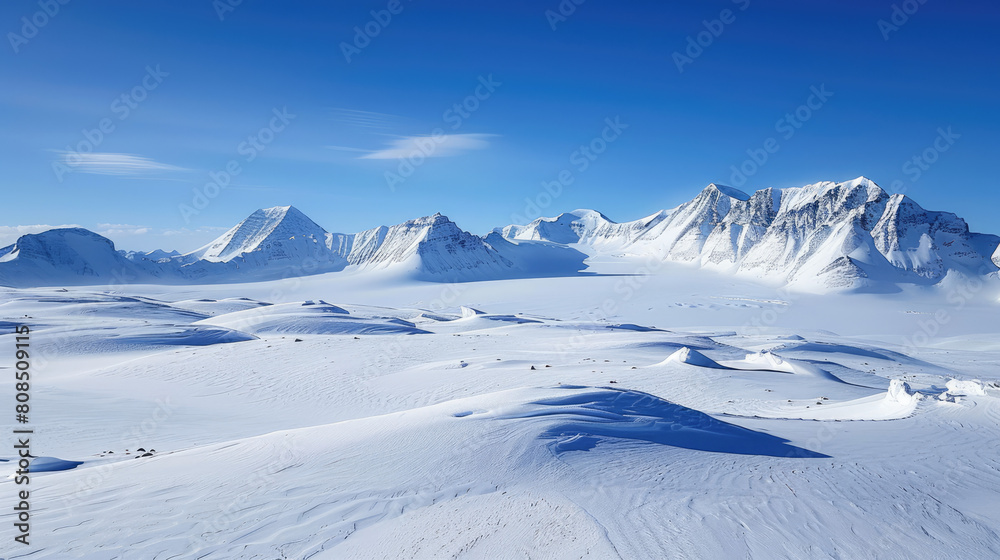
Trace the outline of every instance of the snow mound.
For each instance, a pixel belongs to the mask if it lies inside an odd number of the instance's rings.
[[[182,300],[170,303],[171,307],[191,311],[207,316],[212,316],[265,306],[270,304],[265,302],[257,301],[246,298],[228,298],[220,300],[204,299]]]
[[[250,334],[236,330],[223,327],[204,325],[195,326],[168,327],[137,329],[133,333],[126,329],[120,334],[107,335],[109,343],[125,346],[204,346],[248,341],[257,338]]]
[[[755,353],[749,354],[744,358],[747,363],[758,365],[763,368],[770,369],[774,371],[782,371],[790,373],[796,373],[796,370],[792,362],[789,362],[779,355],[765,350]]]
[[[780,372],[801,375],[806,375],[844,383],[841,379],[827,371],[805,361],[788,359],[767,350],[763,350],[748,355],[742,360],[720,362],[723,366],[738,369],[743,369]]]
[[[485,312],[469,307],[461,306],[461,316],[464,318],[473,317],[479,315],[484,315]]]
[[[343,308],[318,300],[310,300],[259,307],[220,315],[199,321],[193,324],[200,325],[213,325],[256,335],[261,334],[417,334],[428,332],[417,328],[413,323],[397,317],[368,317],[354,316]]]
[[[890,403],[894,403],[904,405],[915,405],[922,397],[922,395],[915,393],[907,383],[897,379],[892,379],[884,400]]]
[[[980,380],[965,380],[951,379],[946,382],[947,393],[956,396],[986,396],[987,394],[985,385]]]
[[[900,380],[892,380],[887,391],[859,398],[844,400],[831,400],[823,398],[806,399],[783,402],[775,406],[768,406],[754,411],[754,415],[767,418],[798,419],[828,421],[882,421],[903,419],[912,416],[923,397],[918,393],[913,392],[908,385]]]
[[[821,458],[826,455],[789,445],[787,440],[718,420],[704,413],[638,391],[583,388],[575,387],[571,389],[555,389],[567,393],[528,404],[519,411],[508,414],[504,418],[557,418],[558,422],[545,430],[541,437],[549,442],[549,450],[556,455],[573,451],[589,451],[600,445],[624,441],[636,441],[709,452],[780,457]]]
[[[724,369],[726,368],[698,351],[685,346],[679,349],[673,353],[657,365],[679,363],[702,367]]]

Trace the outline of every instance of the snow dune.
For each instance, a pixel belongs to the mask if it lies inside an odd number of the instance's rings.
[[[571,451],[588,451],[605,442],[625,439],[711,452],[782,457],[824,458],[828,456],[786,444],[786,440],[723,422],[701,412],[668,402],[649,394],[619,390],[593,390],[573,386],[563,388],[567,395],[556,396],[534,402],[524,410],[508,414],[506,418],[541,418],[558,417],[559,423],[546,429],[541,437],[554,440],[548,445],[555,455]]]
[[[226,313],[198,321],[195,325],[211,325],[257,335],[262,334],[397,334],[418,334],[427,332],[415,327],[413,323],[399,318],[378,319],[351,315],[347,310],[327,303],[321,300],[280,304]]]
[[[723,368],[723,366],[698,351],[685,346],[669,356],[662,362],[658,365],[672,364],[676,363],[681,364],[687,364],[700,367],[715,368]]]
[[[846,296],[788,299],[761,292],[739,296],[751,307],[719,305],[719,297],[736,291],[702,282],[681,290],[673,277],[651,277],[648,289],[599,314],[619,278],[566,278],[442,287],[418,282],[381,285],[316,277],[274,302],[275,284],[135,289],[109,293],[100,288],[0,290],[0,325],[29,321],[42,358],[32,387],[39,456],[31,494],[39,508],[31,529],[40,536],[31,550],[2,553],[8,559],[250,558],[673,558],[988,558],[1000,556],[1000,471],[992,436],[1000,426],[1000,387],[994,367],[1000,355],[990,344],[906,346],[899,335],[926,317],[903,311],[933,312],[943,303],[909,297],[852,307]],[[970,306],[947,326],[968,328],[970,340],[990,341],[995,308]],[[778,305],[781,319],[765,329],[747,329],[748,320]],[[13,455],[0,454],[0,494],[12,489]],[[815,315],[819,311],[850,309],[849,318],[833,314],[812,329],[793,325]],[[10,509],[0,512],[0,524],[14,520]],[[843,336],[821,329],[851,328]]]

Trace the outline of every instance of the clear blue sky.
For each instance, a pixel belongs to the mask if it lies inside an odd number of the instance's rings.
[[[78,224],[105,233],[124,249],[193,249],[260,207],[293,204],[330,231],[352,232],[440,211],[474,233],[538,214],[524,200],[550,201],[541,184],[563,177],[573,179],[542,212],[546,216],[577,208],[594,208],[621,222],[684,202],[710,182],[739,185],[745,191],[867,176],[888,189],[903,190],[926,208],[955,211],[976,230],[1000,233],[996,181],[1000,88],[1000,7],[991,2],[790,1],[730,0],[687,2],[586,0],[559,19],[560,0],[433,1],[271,2],[248,0],[218,14],[227,1],[94,2],[51,0],[49,17],[37,0],[7,0],[0,7],[0,25],[6,37],[0,57],[0,107],[4,204],[0,205],[1,242],[32,225]],[[178,206],[200,207],[192,189],[203,190],[232,161],[241,171],[203,208],[185,218]],[[390,186],[386,176],[421,148],[426,156],[405,180]],[[744,180],[734,181],[732,169],[750,159],[747,149],[768,160]],[[591,159],[576,150],[605,134],[613,142],[596,141]],[[384,26],[370,14],[392,7],[396,12]],[[809,117],[792,128],[785,114]],[[628,127],[606,132],[608,118]],[[448,113],[459,102],[475,110]],[[893,28],[893,4],[914,13],[897,12]],[[823,101],[813,87],[833,93]],[[274,110],[295,116],[276,119]]]

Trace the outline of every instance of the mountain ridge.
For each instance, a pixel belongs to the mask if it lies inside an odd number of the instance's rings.
[[[450,282],[584,274],[592,256],[641,257],[690,264],[752,279],[777,282],[810,291],[890,289],[897,284],[935,284],[954,272],[970,275],[994,274],[1000,265],[1000,236],[971,232],[964,220],[952,213],[926,210],[907,196],[887,193],[866,177],[838,183],[828,181],[786,189],[766,188],[750,193],[712,182],[687,203],[628,222],[615,222],[596,210],[580,209],[528,222],[498,227],[485,236],[470,234],[440,213],[350,234],[330,233],[293,206],[281,206],[257,210],[213,241],[190,253],[117,251],[111,241],[79,227],[22,236],[15,244],[0,250],[0,284],[19,286],[87,282],[109,277],[111,268],[128,280],[168,283],[249,281],[340,271],[394,270],[418,280]]]

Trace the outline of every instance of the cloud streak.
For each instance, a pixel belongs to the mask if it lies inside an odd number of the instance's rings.
[[[452,135],[420,136],[411,136],[399,138],[392,141],[389,146],[381,150],[374,151],[360,157],[359,159],[404,159],[416,156],[431,157],[453,157],[472,150],[479,150],[487,148],[490,144],[488,138],[496,136],[492,134],[454,134]]]
[[[390,114],[343,108],[334,108],[331,113],[333,120],[349,125],[364,129],[381,130],[387,130],[393,128],[396,122],[400,120],[400,117]]]
[[[145,226],[125,224],[97,223],[97,233],[104,236],[115,235],[143,235],[151,232],[152,228]]]
[[[69,151],[58,151],[59,157],[58,162],[77,172],[92,174],[128,176],[133,175],[144,175],[153,173],[187,171],[187,169],[155,161],[146,157],[121,153],[81,153]]]

